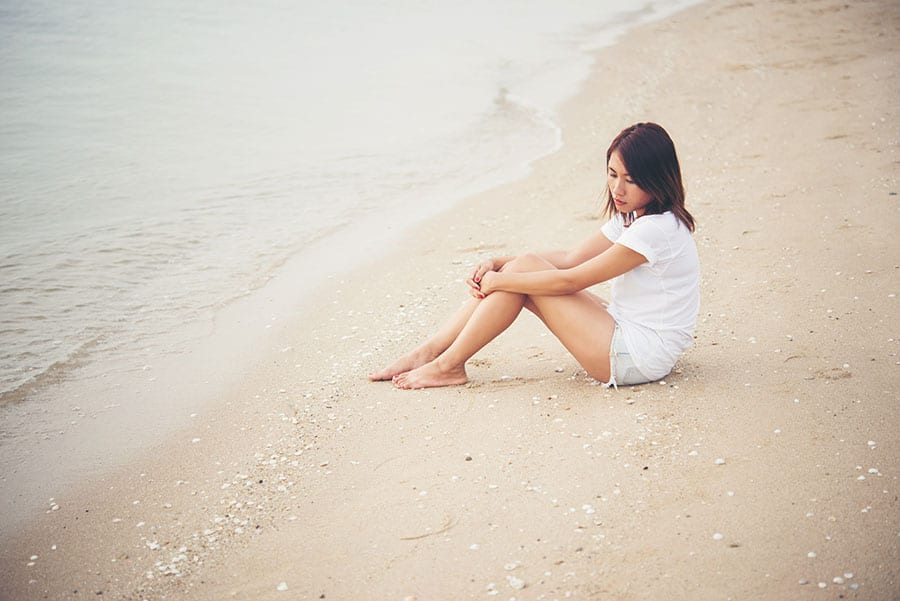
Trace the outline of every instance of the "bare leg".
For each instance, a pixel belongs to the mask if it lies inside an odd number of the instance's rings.
[[[510,326],[520,312],[528,296],[505,292],[495,292],[479,302],[471,316],[450,346],[446,350],[431,361],[415,369],[394,377],[394,382],[397,387],[406,389],[458,385],[468,381],[464,363],[485,345]]]
[[[398,359],[382,370],[370,373],[368,377],[373,381],[390,380],[395,376],[421,366],[431,361],[447,349],[457,337],[474,312],[480,301],[473,298],[466,302],[445,322],[433,336],[426,341]]]
[[[535,313],[560,340],[592,377],[605,381],[609,379],[609,348],[615,323],[600,299],[585,291],[562,296],[530,296],[504,292],[494,293],[478,303],[452,343],[432,360],[412,370],[393,377],[395,385],[403,389],[458,385],[468,381],[464,363],[486,344],[511,325],[524,306]],[[525,255],[508,264],[505,268],[523,271],[550,269],[555,267],[535,255]]]
[[[606,304],[598,297],[585,290],[571,295],[561,296],[539,296],[529,297],[526,307],[538,316],[567,349],[591,377],[602,382],[610,380],[610,346],[616,322],[606,310]]]

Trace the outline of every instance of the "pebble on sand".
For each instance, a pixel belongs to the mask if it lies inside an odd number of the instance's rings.
[[[281,582],[276,587],[278,591],[286,591],[288,590],[288,586],[285,582]]]

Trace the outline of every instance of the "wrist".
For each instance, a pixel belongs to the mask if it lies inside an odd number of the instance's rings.
[[[497,271],[491,272],[488,284],[488,288],[490,292],[498,291],[502,289],[502,283],[506,276],[503,272]]]

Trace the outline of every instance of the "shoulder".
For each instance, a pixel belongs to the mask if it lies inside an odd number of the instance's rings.
[[[635,227],[644,228],[652,228],[664,230],[671,230],[677,228],[681,223],[670,210],[664,213],[649,215],[645,215],[635,220],[630,229]]]
[[[692,233],[688,227],[684,224],[671,212],[666,212],[661,214],[647,215],[640,217],[626,230],[636,236],[643,236],[671,238],[693,237]]]
[[[689,229],[670,211],[662,214],[646,215],[639,218],[620,237],[619,242],[635,249],[643,249],[639,251],[646,257],[651,265],[659,261],[667,261],[687,252],[694,247],[693,237]]]
[[[616,213],[613,217],[606,222],[601,228],[601,232],[611,241],[615,242],[622,234],[625,229],[622,215],[620,213]]]

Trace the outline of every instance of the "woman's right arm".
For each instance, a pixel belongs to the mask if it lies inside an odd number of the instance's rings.
[[[601,254],[614,244],[600,231],[585,240],[573,249],[541,252],[537,254],[559,269],[568,269],[581,264]],[[515,258],[514,256],[505,256],[484,260],[478,263],[473,270],[471,279],[476,283],[480,283],[484,274],[490,271],[498,271],[507,263]]]
[[[601,232],[599,231],[586,239],[573,249],[567,250],[554,251],[538,254],[543,258],[551,263],[558,269],[566,269],[574,267],[583,263],[601,254],[614,244]]]

